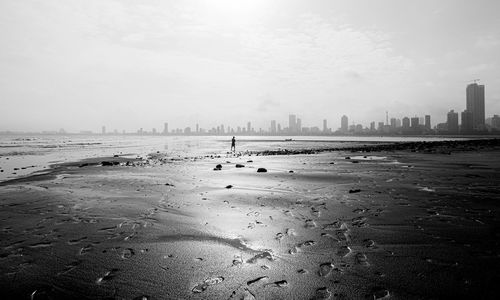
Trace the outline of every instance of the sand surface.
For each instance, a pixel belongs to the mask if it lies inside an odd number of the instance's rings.
[[[0,288],[3,299],[348,299],[497,298],[499,293],[500,241],[500,171],[499,148],[432,154],[404,150],[362,153],[336,151],[309,155],[251,156],[169,160],[162,158],[161,153],[150,159],[103,158],[54,167],[49,173],[11,182],[0,184]],[[116,160],[120,165],[102,166],[98,162]],[[268,169],[264,174],[256,171],[261,167]],[[219,170],[213,170],[218,163],[223,167]]]

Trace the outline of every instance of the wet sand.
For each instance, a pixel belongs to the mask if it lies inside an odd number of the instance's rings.
[[[0,288],[3,299],[348,299],[497,298],[499,293],[500,241],[500,175],[500,150],[496,144],[474,149],[440,146],[439,151],[414,151],[408,148],[382,149],[373,148],[368,152],[336,151],[310,154],[172,159],[164,159],[160,153],[148,159],[102,158],[54,167],[49,173],[0,184]],[[102,167],[101,161],[117,161],[116,165]],[[218,163],[223,167],[219,170],[213,170]],[[257,173],[262,166],[268,172]]]

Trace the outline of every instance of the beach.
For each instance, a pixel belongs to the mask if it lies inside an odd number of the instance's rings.
[[[458,298],[496,299],[500,291],[498,269],[500,265],[500,201],[500,146],[498,140],[477,142],[417,143],[404,146],[400,143],[336,148],[255,151],[236,155],[225,153],[218,155],[167,156],[165,149],[158,149],[147,156],[123,155],[86,158],[54,165],[49,170],[0,183],[0,289],[4,299],[431,299]]]

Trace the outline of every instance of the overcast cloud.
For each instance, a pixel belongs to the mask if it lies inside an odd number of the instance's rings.
[[[339,127],[341,115],[346,114],[353,121],[367,125],[371,121],[384,121],[386,109],[390,116],[398,117],[431,114],[434,123],[444,121],[449,109],[461,111],[465,108],[465,87],[471,79],[480,79],[486,87],[486,117],[500,112],[500,1],[407,1],[395,0],[373,1],[291,1],[251,0],[189,1],[66,0],[20,1],[0,1],[0,130],[99,130],[103,124],[112,129],[134,131],[141,127],[149,130],[169,121],[170,128],[192,126],[196,123],[205,128],[219,125],[240,126],[251,120],[255,128],[268,128],[271,118],[285,125],[289,113],[298,113],[304,126],[320,126],[323,118],[335,129]]]

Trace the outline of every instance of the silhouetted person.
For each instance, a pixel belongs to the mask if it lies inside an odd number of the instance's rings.
[[[235,152],[235,138],[234,135],[231,141],[231,151]]]

